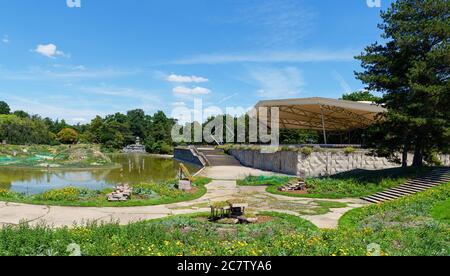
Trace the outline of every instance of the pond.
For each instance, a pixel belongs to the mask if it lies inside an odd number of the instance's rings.
[[[66,171],[62,170],[47,171],[45,170],[34,170],[23,168],[0,168],[0,189],[6,189],[14,192],[23,193],[28,195],[41,193],[49,190],[62,188],[70,186],[98,190],[113,187],[119,184],[127,184],[132,185],[147,182],[160,182],[175,178],[178,172],[179,162],[170,159],[143,154],[115,154],[110,156],[111,160],[116,163],[121,165],[121,168],[111,169]],[[194,174],[199,168],[194,166],[187,165],[188,169]]]

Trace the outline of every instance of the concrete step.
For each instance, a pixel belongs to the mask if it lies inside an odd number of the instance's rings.
[[[405,193],[403,194],[408,195],[414,194],[417,192],[415,191],[404,189],[396,188],[392,188],[389,190],[401,193]]]
[[[420,184],[412,183],[408,183],[404,186],[420,187],[425,188],[432,188],[438,185],[439,184]]]
[[[430,182],[415,181],[411,181],[405,184],[410,185],[420,185],[433,187],[437,185],[439,185],[439,183],[435,182],[436,183]]]
[[[415,192],[419,192],[424,190],[427,188],[420,188],[408,186],[402,185],[404,186],[399,186],[398,189],[403,190],[405,190]]]
[[[367,199],[365,200],[369,199],[373,201],[375,201],[375,203],[385,202],[391,200],[389,199],[388,199],[381,197],[377,195],[373,195],[365,198],[363,199]]]
[[[397,198],[403,197],[405,194],[398,192],[390,190],[388,190],[384,192],[383,193],[391,195]]]
[[[384,197],[382,198],[387,198],[393,200],[400,198],[402,196],[394,195],[390,194],[392,193],[385,192],[381,192],[376,194],[378,196]]]

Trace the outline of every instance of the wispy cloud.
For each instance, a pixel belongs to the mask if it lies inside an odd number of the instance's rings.
[[[301,91],[301,89],[305,84],[301,74],[300,70],[294,67],[285,67],[280,69],[278,68],[262,68],[252,69],[250,72],[250,77],[255,81],[260,88],[258,91],[259,96],[265,98],[283,98],[290,97],[298,95]]]
[[[11,42],[8,36],[9,35],[3,35],[2,39],[1,40],[2,43],[5,44],[9,44]]]
[[[219,54],[204,54],[180,59],[172,62],[174,64],[215,64],[238,63],[295,63],[318,62],[330,62],[352,61],[357,53],[356,50],[329,51],[325,50],[307,50],[303,51],[271,51],[252,53]]]
[[[166,80],[170,82],[179,83],[200,83],[209,82],[209,80],[207,78],[195,76],[186,76],[180,75],[172,74],[168,76],[167,76]]]
[[[142,72],[141,70],[135,69],[125,69],[127,70],[112,68],[112,67],[96,69],[90,69],[80,65],[75,66],[57,65],[52,68],[32,67],[22,71],[13,71],[0,68],[0,78],[11,80],[48,81],[50,80],[63,81],[73,81],[85,79],[98,79],[111,78],[134,75]]]
[[[335,70],[331,72],[332,77],[338,82],[340,87],[341,87],[343,93],[349,93],[353,92],[353,90],[349,84],[340,73],[339,73]]]
[[[80,91],[84,93],[88,93],[113,97],[132,98],[147,101],[153,103],[160,102],[159,96],[155,93],[151,91],[141,89],[125,87],[119,87],[113,86],[102,85],[98,86],[84,86],[79,88]]]
[[[279,0],[275,1],[269,0],[251,0],[243,2],[242,6],[238,12],[236,22],[246,24],[255,29],[252,38],[258,45],[262,45],[267,47],[278,46],[294,46],[303,38],[311,32],[317,14],[310,8],[303,4],[303,1],[297,0]]]
[[[15,110],[24,110],[32,114],[38,114],[43,117],[64,119],[70,123],[81,123],[86,122],[91,119],[98,115],[102,116],[106,115],[106,112],[102,112],[97,109],[80,107],[68,107],[68,105],[63,105],[55,103],[54,104],[41,102],[41,101],[12,96],[9,94],[0,93],[0,95],[7,97],[8,101]]]
[[[206,95],[211,93],[212,92],[208,89],[203,87],[197,87],[191,88],[183,86],[178,86],[174,88],[173,91],[175,94],[192,95]]]

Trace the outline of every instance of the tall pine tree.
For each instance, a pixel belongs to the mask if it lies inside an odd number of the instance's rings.
[[[369,90],[383,93],[383,101],[389,110],[380,123],[372,128],[368,139],[369,145],[374,146],[380,153],[393,157],[397,151],[403,151],[403,164],[406,165],[407,152],[414,152],[413,165],[418,166],[422,165],[424,159],[430,159],[433,153],[437,151],[448,151],[450,140],[450,28],[450,0],[397,0],[387,11],[380,13],[384,22],[378,26],[383,32],[383,44],[376,43],[368,46],[362,54],[356,58],[362,62],[363,72],[357,72],[356,76],[366,84]]]

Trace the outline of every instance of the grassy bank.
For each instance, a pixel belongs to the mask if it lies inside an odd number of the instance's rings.
[[[54,230],[44,226],[32,228],[24,224],[16,227],[11,226],[0,230],[0,255],[68,255],[67,246],[74,243],[80,245],[83,255],[123,255],[174,256],[178,255],[199,256],[209,255],[232,256],[286,256],[309,255],[328,256],[351,255],[362,256],[374,254],[367,249],[380,245],[380,255],[414,255],[422,256],[439,255],[448,256],[450,252],[450,226],[445,221],[433,218],[433,210],[448,200],[450,196],[450,183],[440,187],[397,201],[354,210],[343,217],[338,230],[320,230],[307,221],[297,217],[272,213],[261,213],[264,218],[263,223],[248,225],[224,225],[207,222],[203,215],[173,217],[164,219],[121,226],[116,224],[98,225],[93,224],[88,226],[71,229],[66,228]]]
[[[57,190],[51,190],[41,194],[33,195],[25,195],[0,189],[0,201],[40,205],[61,206],[98,207],[119,207],[142,206],[146,206],[166,204],[193,200],[203,196],[207,191],[205,186],[212,180],[199,177],[194,180],[192,192],[184,192],[177,189],[175,180],[169,181],[162,183],[153,183],[133,185],[133,196],[131,200],[124,202],[107,202],[107,194],[113,191],[110,189],[106,189],[101,191],[95,190],[81,189],[73,187],[69,187]]]
[[[79,145],[64,145],[54,146],[40,145],[26,146],[4,145],[0,145],[0,167],[38,169],[74,169],[107,168],[112,168],[116,164],[113,164],[108,156],[102,153],[100,146],[96,145],[81,144]]]
[[[370,195],[392,187],[398,186],[404,183],[410,179],[425,172],[432,168],[410,168],[406,169],[397,168],[375,171],[364,171],[364,170],[348,172],[333,176],[327,177],[308,178],[306,181],[308,192],[307,194],[303,194],[284,192],[278,191],[278,188],[288,183],[290,179],[289,177],[249,177],[238,182],[238,185],[246,186],[247,185],[268,185],[267,191],[271,193],[294,197],[321,198],[339,199],[340,198],[356,198]]]

